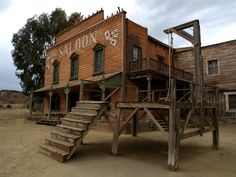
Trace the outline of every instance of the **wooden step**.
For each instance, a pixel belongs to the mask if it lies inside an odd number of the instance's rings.
[[[89,117],[93,117],[97,116],[97,113],[93,113],[81,112],[69,112],[69,114],[71,114],[81,116]]]
[[[71,143],[75,144],[77,142],[75,141],[79,139],[83,136],[80,135],[77,135],[70,133],[61,132],[57,131],[52,131],[51,134],[51,138],[55,138],[61,140]]]
[[[41,145],[40,148],[39,152],[40,152],[47,155],[52,157],[57,160],[61,162],[64,162],[69,154],[69,153],[55,147],[48,145]]]
[[[61,128],[70,130],[74,131],[81,132],[86,130],[86,128],[81,128],[68,126],[60,124],[61,125],[58,125],[56,126]]]
[[[87,108],[89,109],[83,109],[75,107],[74,106],[71,110],[72,113],[76,113],[74,112],[78,113],[89,114],[97,116],[98,114],[98,110],[94,110]]]
[[[85,107],[96,108],[101,109],[103,105],[107,104],[107,102],[101,101],[78,101],[76,104],[76,106],[81,107]]]
[[[65,117],[65,118],[60,119],[63,121],[67,121],[79,123],[88,124],[92,123],[92,121],[86,120],[74,119]]]
[[[94,120],[96,116],[92,115],[91,117],[91,115],[87,115],[79,113],[73,112],[71,112],[67,114],[66,117],[66,118],[70,118],[74,119],[83,120],[93,121]]]
[[[89,124],[93,121],[83,120],[77,119],[67,118],[63,118],[62,121],[62,125],[70,126],[74,127],[83,128],[87,129]]]
[[[46,144],[48,144],[54,147],[58,147],[57,148],[69,153],[70,153],[71,150],[74,145],[74,144],[68,142],[53,138],[47,138],[46,140],[45,138]]]

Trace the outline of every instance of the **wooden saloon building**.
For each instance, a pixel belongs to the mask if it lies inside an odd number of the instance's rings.
[[[44,87],[34,91],[35,98],[42,98],[44,115],[48,119],[54,116],[61,116],[62,123],[57,126],[59,130],[51,132],[50,138],[46,139],[45,145],[41,146],[41,152],[51,156],[62,162],[70,158],[79,146],[92,125],[98,120],[103,119],[111,128],[113,132],[112,153],[117,153],[119,135],[131,124],[133,136],[137,135],[138,122],[148,122],[149,128],[161,131],[169,143],[168,158],[168,167],[173,170],[178,169],[178,160],[179,142],[184,139],[211,131],[213,132],[213,146],[218,149],[218,122],[216,116],[217,104],[205,99],[206,89],[217,92],[216,87],[203,87],[202,72],[201,67],[196,67],[192,74],[181,69],[181,65],[177,68],[173,58],[173,48],[148,35],[148,29],[126,18],[126,12],[122,10],[105,19],[103,9],[56,36],[56,44],[48,49],[45,67]],[[199,27],[199,22],[196,20],[167,30],[166,33],[177,33],[194,44],[194,55],[192,59],[197,66],[201,66],[201,51]],[[193,27],[194,34],[186,34],[183,29]]]

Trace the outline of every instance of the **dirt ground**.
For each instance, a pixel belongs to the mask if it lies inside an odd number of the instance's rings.
[[[195,137],[181,142],[180,155],[180,169],[176,172],[171,172],[166,169],[167,157],[167,142],[159,132],[144,133],[140,133],[138,137],[134,137],[127,135],[122,135],[119,142],[118,156],[114,156],[110,154],[111,148],[112,134],[95,131],[91,131],[86,137],[85,142],[76,153],[71,160],[63,164],[52,159],[38,152],[40,144],[44,144],[44,139],[49,136],[51,130],[55,129],[56,127],[37,125],[35,123],[24,120],[25,110],[0,110],[0,177],[152,177],[156,176],[165,177],[236,177],[236,124],[220,124],[220,150],[215,150],[211,149],[212,137],[211,133],[206,134],[202,137]]]

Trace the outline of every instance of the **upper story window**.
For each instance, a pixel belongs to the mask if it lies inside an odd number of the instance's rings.
[[[217,59],[213,59],[215,60],[208,60],[207,63],[207,74],[210,75],[215,75],[220,74],[219,69],[219,60]]]
[[[165,58],[163,56],[157,55],[158,64],[158,68],[160,71],[164,71],[165,67]]]
[[[72,54],[71,58],[70,56],[71,61],[70,80],[78,79],[78,60],[79,56],[76,54]]]
[[[98,45],[96,45],[94,49],[94,74],[98,74],[103,72],[104,70],[104,46],[100,44]]]
[[[59,82],[59,62],[57,61],[56,60],[53,64],[53,83],[55,84]]]
[[[136,61],[141,60],[141,48],[136,46],[133,46],[133,61]]]

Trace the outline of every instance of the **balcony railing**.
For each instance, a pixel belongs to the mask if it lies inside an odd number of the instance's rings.
[[[173,73],[173,76],[178,79],[187,80],[191,81],[193,79],[193,75],[192,74],[185,71],[171,66],[171,68],[168,64],[160,62],[158,60],[150,58],[143,58],[145,59],[134,61],[130,61],[129,66],[129,73],[136,73],[144,71],[151,71],[168,76],[170,72],[169,73],[169,69],[171,69],[171,73]]]

